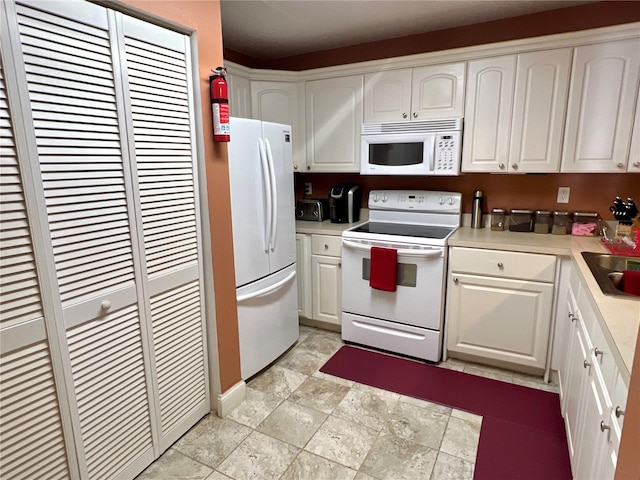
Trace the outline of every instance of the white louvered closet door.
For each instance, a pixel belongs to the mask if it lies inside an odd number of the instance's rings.
[[[131,477],[153,460],[150,390],[145,363],[144,327],[138,302],[140,267],[137,263],[135,218],[131,213],[131,180],[127,165],[126,133],[121,104],[121,89],[114,71],[115,14],[98,5],[79,1],[41,2],[25,0],[16,3],[17,18],[45,201],[67,341],[82,444],[78,446],[81,477],[93,479]]]
[[[154,358],[154,376],[158,382],[160,433],[160,448],[163,452],[209,410],[205,362],[203,286],[201,282],[200,239],[194,125],[191,93],[189,37],[130,17],[122,16],[124,39],[123,69],[126,79],[125,86],[131,101],[132,128],[144,253],[147,271],[145,289],[149,294]]]
[[[13,125],[8,102],[3,69],[0,60],[0,292],[0,389],[2,393],[0,408],[0,479],[30,479],[35,478],[62,479],[70,477],[51,357],[48,345],[38,277],[36,267]]]

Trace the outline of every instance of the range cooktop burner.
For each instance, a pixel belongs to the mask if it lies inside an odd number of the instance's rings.
[[[437,226],[410,224],[389,223],[379,222],[368,222],[353,229],[350,231],[377,234],[383,234],[414,237],[437,239],[445,239],[455,228]]]

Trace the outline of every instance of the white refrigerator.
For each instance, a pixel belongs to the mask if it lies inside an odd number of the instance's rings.
[[[294,191],[291,126],[242,118],[230,118],[230,140],[228,147],[234,251],[240,349],[241,373],[243,380],[251,377],[269,364],[296,342],[299,333],[296,276],[296,255]]]

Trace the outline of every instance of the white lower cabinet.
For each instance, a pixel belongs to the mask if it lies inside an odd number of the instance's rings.
[[[454,247],[450,251],[447,296],[447,350],[453,356],[458,353],[536,368],[545,368],[549,341],[550,317],[553,298],[556,260],[554,256]]]
[[[557,320],[570,322],[570,334],[567,339],[565,360],[562,364],[560,373],[561,389],[564,393],[561,405],[565,423],[572,470],[574,479],[596,479],[601,480],[614,479],[628,389],[619,371],[610,347],[605,339],[604,333],[594,310],[590,303],[587,292],[581,287],[574,269],[567,295],[569,306],[568,318],[562,318]]]
[[[297,234],[298,289],[299,307],[299,315],[306,318],[335,325],[341,325],[341,235]]]

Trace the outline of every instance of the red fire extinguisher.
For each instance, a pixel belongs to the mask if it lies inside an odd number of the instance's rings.
[[[228,97],[228,86],[225,77],[226,69],[220,66],[211,72],[215,73],[209,77],[212,109],[213,117],[213,125],[214,141],[221,142],[230,142],[229,112]]]

